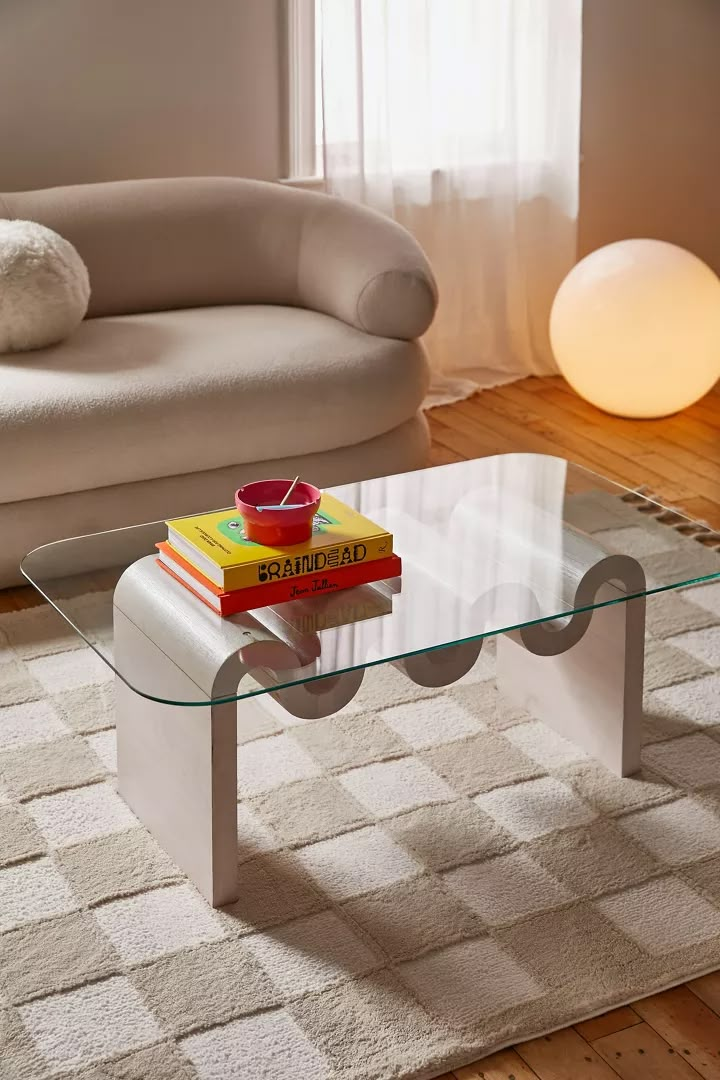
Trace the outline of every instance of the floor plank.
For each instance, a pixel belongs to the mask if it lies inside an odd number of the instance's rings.
[[[720,1016],[720,972],[715,972],[690,981],[687,985],[692,992],[697,996],[711,1009]]]
[[[517,1052],[511,1049],[506,1049],[479,1061],[475,1065],[455,1070],[454,1075],[457,1080],[538,1080],[538,1076],[520,1057]]]
[[[574,416],[596,421],[611,440],[618,434],[631,434],[645,442],[649,442],[661,449],[669,456],[675,454],[677,448],[688,448],[699,458],[715,463],[717,455],[717,433],[712,427],[704,422],[690,418],[686,412],[657,420],[629,420],[605,414],[579,397],[566,384],[561,383],[546,387],[541,396],[557,403]]]
[[[544,434],[534,431],[525,424],[510,417],[495,403],[495,411],[491,408],[488,401],[484,402],[483,408],[479,410],[478,403],[484,396],[480,394],[474,398],[451,407],[470,416],[475,415],[479,422],[495,434],[497,441],[494,448],[487,452],[502,453],[504,445],[510,445],[515,452],[526,452],[558,455],[561,451],[558,442]],[[484,455],[474,451],[474,442],[470,436],[465,442],[465,452],[468,457]],[[591,468],[591,458],[579,452],[576,456],[577,463]]]
[[[508,439],[504,441],[496,439],[493,432],[485,430],[483,426],[463,417],[463,423],[453,424],[437,421],[433,431],[433,441],[450,449],[460,455],[462,460],[467,460],[469,456],[468,449],[472,447],[475,452],[473,456],[479,457],[509,452],[512,444]],[[456,417],[460,421],[460,413]]]
[[[519,1044],[516,1048],[519,1055],[535,1072],[540,1080],[617,1080],[618,1075],[599,1055],[594,1049],[571,1028],[567,1028],[554,1034]]]
[[[593,407],[578,408],[576,403],[582,400],[561,390],[552,389],[535,397],[526,399],[541,403],[544,411],[559,420],[570,411],[578,430],[594,442],[611,441],[613,450],[641,461],[647,450],[649,438],[653,453],[659,456],[658,471],[664,474],[667,467],[672,470],[683,469],[688,478],[697,478],[701,485],[710,482],[716,485],[720,482],[718,474],[717,462],[688,448],[685,431],[680,436],[665,420],[653,421],[632,421],[608,416]]]
[[[645,1022],[599,1039],[593,1042],[593,1047],[613,1068],[623,1080],[699,1080],[699,1074]]]
[[[592,443],[576,428],[533,413],[522,404],[511,402],[507,393],[504,398],[494,397],[486,402],[486,408],[510,417],[518,425],[540,435],[555,448],[555,453],[559,452],[568,459],[595,469],[625,485],[635,486],[642,474],[642,482],[667,492],[666,498],[689,497],[697,493],[681,479],[670,477],[644,463],[641,467],[634,458],[614,449],[610,440],[603,445]]]
[[[632,488],[647,484],[661,500],[684,507],[687,513],[720,528],[720,391],[711,392],[703,401],[702,418],[691,410],[666,418],[645,421],[619,418],[605,414],[577,396],[561,378],[537,379],[532,378],[474,395],[462,402],[429,411],[430,428],[439,448],[452,446],[452,453],[471,458],[508,450],[560,454]]]
[[[708,1080],[720,1080],[720,1018],[687,987],[681,986],[638,1002],[634,1007],[647,1023],[692,1065],[695,1070]]]
[[[431,445],[430,458],[430,465],[436,466],[459,462],[465,460],[461,454],[443,445],[436,440]]]
[[[550,391],[531,394],[519,384],[514,384],[496,391],[500,399],[507,402],[519,402],[536,418],[545,420],[551,424],[567,425],[568,413],[566,402],[568,395],[559,395]],[[575,412],[572,431],[602,448],[606,446],[608,428],[599,411],[594,413]],[[612,450],[630,457],[645,448],[642,441],[632,428],[621,420],[613,429]]]
[[[46,602],[40,594],[33,588],[29,586],[25,586],[10,589],[0,590],[0,613],[5,613],[13,611],[22,610],[29,607],[38,606]]]
[[[595,1040],[641,1023],[641,1017],[630,1007],[622,1007],[581,1023],[574,1025],[575,1029],[587,1042],[591,1043]]]
[[[706,523],[715,528],[720,528],[720,507],[713,501],[700,497],[683,500],[681,509],[690,517],[698,521]]]

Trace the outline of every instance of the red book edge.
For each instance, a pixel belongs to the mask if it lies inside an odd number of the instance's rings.
[[[198,580],[216,596],[217,607],[180,577],[161,559],[156,560],[163,570],[217,614],[227,616],[255,609],[288,602],[292,599],[291,591],[298,583],[318,579],[326,580],[338,587],[317,595],[327,595],[342,589],[400,576],[403,563],[398,555],[392,555],[386,558],[296,577],[228,592],[222,592],[212,583],[208,583],[206,579],[167,543],[161,542],[156,545],[162,552]]]

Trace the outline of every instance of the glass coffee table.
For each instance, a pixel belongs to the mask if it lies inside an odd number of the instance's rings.
[[[230,902],[238,897],[236,790],[237,724],[260,729],[268,710],[282,710],[300,722],[329,716],[352,702],[369,668],[392,663],[403,678],[425,687],[442,687],[461,679],[477,661],[485,638],[497,636],[497,680],[502,693],[622,777],[638,770],[640,759],[646,595],[720,576],[720,555],[698,543],[667,544],[669,529],[656,518],[672,512],[562,458],[513,453],[336,487],[332,493],[393,532],[395,550],[403,559],[403,577],[221,619],[157,566],[155,545],[167,536],[163,521],[68,539],[33,550],[23,561],[22,572],[115,672],[119,793],[213,906]],[[675,514],[672,522],[694,536],[704,528]]]

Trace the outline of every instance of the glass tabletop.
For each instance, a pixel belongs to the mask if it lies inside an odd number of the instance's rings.
[[[401,578],[220,618],[174,579],[155,570],[156,543],[168,538],[164,521],[66,539],[35,549],[23,559],[22,572],[95,651],[137,694],[174,704],[199,705],[248,697],[540,623],[557,628],[578,612],[720,577],[720,555],[696,542],[704,527],[642,496],[561,458],[528,454],[505,454],[330,488],[335,496],[394,533],[394,551],[403,558]],[[122,577],[119,598],[140,559],[153,577],[146,593],[134,591],[135,612],[123,609],[123,617],[138,620],[138,609],[154,607],[143,633],[162,637],[161,651],[190,675],[181,694],[161,664],[139,664],[116,650],[113,592]],[[193,676],[195,661],[213,650],[241,657],[236,686],[211,689]],[[674,529],[657,520],[671,514]]]

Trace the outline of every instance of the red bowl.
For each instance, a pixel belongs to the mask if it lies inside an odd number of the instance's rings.
[[[251,482],[238,489],[235,495],[235,503],[243,518],[247,539],[267,546],[280,547],[306,542],[312,535],[313,519],[319,508],[321,496],[320,490],[306,482],[298,482],[288,501],[292,509],[257,509],[261,507],[279,505],[293,481],[288,479],[273,479]]]

